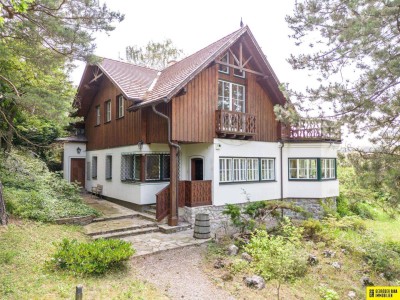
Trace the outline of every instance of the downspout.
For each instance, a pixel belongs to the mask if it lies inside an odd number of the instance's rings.
[[[283,201],[283,152],[284,142],[280,141],[278,145],[279,145],[280,151],[280,200]],[[283,219],[283,208],[281,211],[281,216]]]
[[[175,180],[170,180],[170,188],[171,194],[176,196],[169,197],[171,198],[170,207],[170,215],[168,219],[168,226],[178,226],[178,184],[179,180],[178,175],[179,174],[178,167],[178,157],[180,150],[181,152],[181,147],[176,143],[172,142],[171,137],[171,118],[157,110],[156,107],[157,104],[153,104],[152,107],[153,112],[159,116],[167,120],[168,140],[168,144],[170,145],[172,154],[175,152],[173,149],[176,148],[176,157],[171,156],[171,161],[172,165],[175,165],[175,169],[176,175],[174,176]],[[166,104],[169,100],[166,98],[163,99]],[[171,168],[172,173],[174,168]],[[171,175],[171,179],[174,177]]]

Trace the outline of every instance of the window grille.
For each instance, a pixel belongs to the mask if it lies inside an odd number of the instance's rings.
[[[160,155],[156,155],[148,154],[150,155],[146,155],[146,180],[160,180]]]
[[[167,180],[170,179],[170,155],[162,155],[162,178],[163,180]]]

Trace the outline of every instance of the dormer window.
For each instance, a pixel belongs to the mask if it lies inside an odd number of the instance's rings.
[[[225,65],[219,64],[219,72],[227,74],[229,74],[229,67]],[[229,54],[228,52],[219,60],[224,63],[229,64]]]

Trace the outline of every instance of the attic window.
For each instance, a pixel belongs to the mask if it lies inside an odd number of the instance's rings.
[[[227,74],[229,74],[229,67],[225,65],[219,64],[219,72]],[[228,52],[219,60],[224,63],[229,64],[229,54]]]
[[[242,78],[245,78],[245,72],[244,70],[242,71],[239,69],[234,68],[234,76]]]

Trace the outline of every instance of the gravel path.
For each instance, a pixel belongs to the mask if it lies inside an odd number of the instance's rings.
[[[154,255],[135,258],[133,261],[133,267],[137,270],[139,278],[146,280],[154,285],[172,299],[200,299],[204,300],[235,299],[227,292],[215,286],[201,270],[202,254],[205,250],[204,246],[195,246],[191,247],[187,247],[170,251],[165,251]]]

